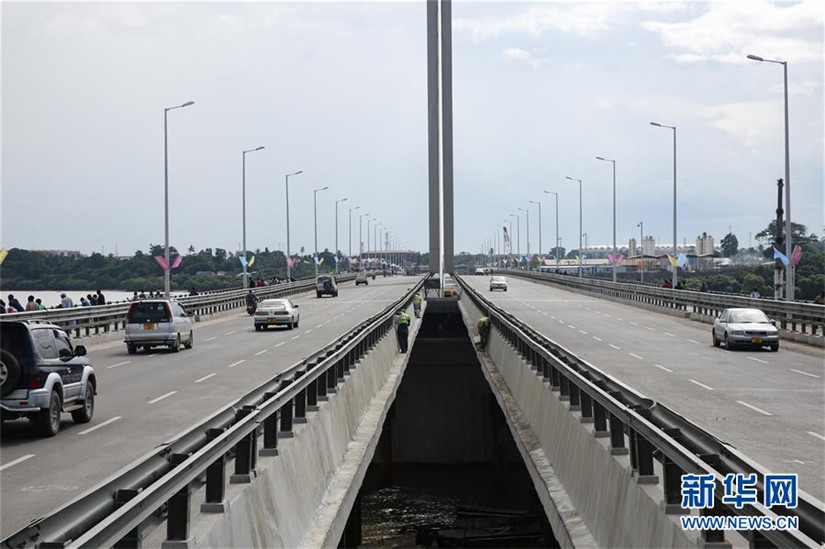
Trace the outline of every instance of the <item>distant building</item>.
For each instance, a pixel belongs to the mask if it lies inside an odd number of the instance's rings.
[[[695,248],[695,252],[697,256],[705,256],[714,254],[714,241],[713,237],[709,235],[704,231],[701,236],[697,236],[696,241]]]
[[[642,241],[642,254],[646,256],[653,256],[657,255],[656,246],[656,239],[652,236],[645,236]]]
[[[635,256],[637,252],[637,242],[635,238],[630,238],[628,244],[628,255],[631,256]]]
[[[74,258],[85,257],[85,254],[83,254],[79,251],[75,250],[31,250],[29,251],[41,253],[45,255],[52,256],[61,256],[70,257]]]

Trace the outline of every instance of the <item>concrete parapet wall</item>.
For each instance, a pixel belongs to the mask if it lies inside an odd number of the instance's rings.
[[[660,506],[662,495],[659,486],[639,485],[632,475],[628,457],[610,455],[607,439],[595,438],[592,425],[582,424],[578,413],[570,413],[568,407],[524,361],[496,330],[492,330],[487,353],[479,353],[479,357],[524,457],[533,478],[557,539],[563,547],[696,547],[696,536],[683,531],[674,516],[668,516]],[[461,300],[469,330],[474,334],[473,323],[483,314],[469,300]]]
[[[381,431],[381,426],[402,377],[407,355],[399,355],[394,331],[390,331],[366,356],[338,387],[338,392],[319,404],[318,412],[309,412],[306,424],[295,424],[295,437],[279,440],[279,456],[258,458],[257,475],[250,484],[228,486],[225,510],[221,513],[198,513],[193,519],[193,547],[336,547]]]

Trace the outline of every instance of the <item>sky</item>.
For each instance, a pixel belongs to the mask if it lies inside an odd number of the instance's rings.
[[[427,250],[426,3],[418,2],[132,3],[2,3],[2,171],[0,246],[129,254],[164,242],[164,108],[195,100],[194,106],[168,111],[170,244],[179,247],[239,249],[242,239],[242,151],[262,146],[266,149],[246,155],[246,248],[286,248],[285,173],[305,172],[290,179],[290,249],[313,250],[313,189],[330,188],[317,193],[318,249],[335,248],[335,201],[339,199],[339,250],[349,252],[349,208],[353,208],[352,248],[358,250],[358,214],[382,224],[408,249]],[[746,60],[747,54],[788,61],[792,219],[823,234],[823,2],[752,2],[578,3],[455,2],[453,6],[453,61],[455,250],[476,253],[508,219],[526,252],[526,209],[530,210],[531,252],[538,251],[538,208],[528,201],[542,201],[542,252],[551,249],[555,235],[555,198],[543,191],[559,192],[559,236],[568,251],[578,245],[579,189],[567,176],[583,180],[583,229],[591,246],[612,244],[612,166],[595,156],[616,159],[617,244],[639,235],[638,222],[663,244],[672,242],[673,182],[673,132],[649,125],[653,121],[677,127],[678,240],[691,242],[704,231],[720,240],[731,228],[743,246],[776,215],[776,179],[784,176],[783,66]]]

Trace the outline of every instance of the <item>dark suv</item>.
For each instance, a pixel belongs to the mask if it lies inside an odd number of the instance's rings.
[[[330,295],[334,297],[338,297],[338,288],[337,283],[334,277],[329,275],[319,275],[316,280],[316,294],[318,298],[322,297],[324,295]]]
[[[34,321],[0,321],[0,417],[2,421],[28,417],[42,436],[54,436],[60,429],[61,413],[70,413],[75,423],[86,423],[92,420],[97,383],[96,377],[83,345],[73,347],[66,333],[56,325]]]

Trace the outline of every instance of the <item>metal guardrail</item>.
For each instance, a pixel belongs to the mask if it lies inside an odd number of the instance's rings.
[[[2,540],[0,547],[19,549],[33,547],[98,547],[140,548],[145,520],[166,506],[167,541],[183,542],[190,537],[189,516],[194,482],[205,475],[205,500],[200,508],[204,511],[225,511],[226,467],[230,456],[234,454],[234,470],[229,483],[251,483],[258,455],[277,456],[279,436],[292,436],[294,423],[302,420],[345,381],[345,374],[356,368],[357,362],[392,330],[394,312],[401,306],[407,307],[423,283],[420,279],[405,295],[329,344],[175,438],[167,442],[65,505]],[[258,443],[261,435],[263,440],[261,449]]]
[[[131,301],[107,305],[86,307],[76,307],[69,309],[50,309],[37,311],[3,314],[0,319],[5,320],[43,320],[57,325],[76,337],[89,336],[125,329],[126,315]],[[182,297],[176,299],[190,315],[196,319],[202,316],[244,307],[247,289],[232,289],[202,295]],[[307,292],[315,289],[315,278],[284,284],[252,288],[260,299],[277,298]],[[354,280],[354,275],[346,274],[337,276],[338,283]]]
[[[686,473],[714,475],[717,495],[723,493],[723,478],[730,473],[757,474],[759,498],[763,496],[765,469],[678,413],[659,403],[638,393],[543,335],[483,297],[459,277],[456,277],[476,306],[490,317],[492,325],[539,376],[550,383],[550,390],[558,393],[560,400],[569,401],[569,411],[580,411],[582,423],[594,423],[596,437],[609,437],[611,453],[615,455],[629,454],[632,470],[640,483],[659,483],[658,476],[654,474],[654,459],[661,462],[665,508],[675,513],[680,509],[681,476]],[[702,509],[701,515],[734,515],[775,518],[780,515],[799,517],[799,531],[751,531],[746,533],[752,547],[764,547],[766,540],[777,547],[818,547],[825,542],[825,504],[800,490],[797,509],[768,509],[759,503],[747,504],[741,509],[721,502],[721,497],[717,496],[712,509]],[[700,534],[706,543],[724,542],[724,531],[704,531]],[[625,435],[630,444],[625,445]]]
[[[825,336],[825,306],[812,303],[748,297],[725,294],[720,294],[652,287],[644,285],[587,278],[579,278],[575,276],[512,270],[504,270],[495,272],[556,284],[591,293],[668,309],[690,312],[716,318],[724,309],[741,307],[760,309],[777,322],[777,326],[785,330],[816,336]]]

